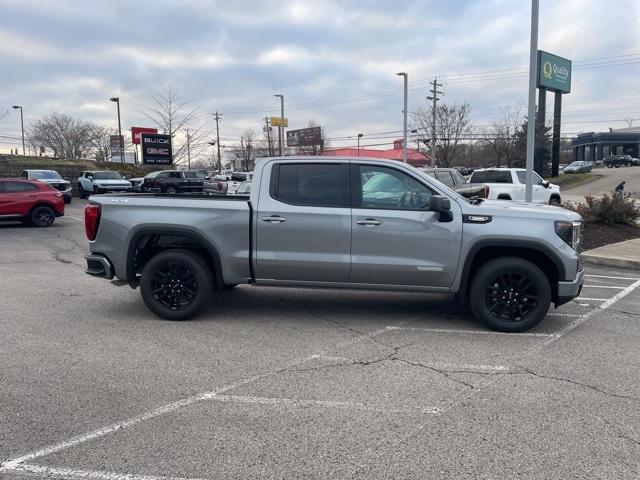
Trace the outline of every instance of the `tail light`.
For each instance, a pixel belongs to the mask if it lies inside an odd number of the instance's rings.
[[[223,183],[221,182],[217,182],[216,185],[216,190],[221,191],[223,190]]]
[[[99,225],[101,213],[101,209],[99,205],[90,204],[85,207],[85,230],[87,238],[91,241],[95,240],[95,239]]]
[[[482,194],[483,198],[489,198],[489,193],[490,191],[489,186],[485,185],[482,188]]]

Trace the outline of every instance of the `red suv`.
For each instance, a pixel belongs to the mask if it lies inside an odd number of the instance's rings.
[[[52,225],[56,217],[64,216],[64,207],[63,194],[44,182],[18,179],[0,179],[0,220],[19,220],[40,227],[44,227]]]

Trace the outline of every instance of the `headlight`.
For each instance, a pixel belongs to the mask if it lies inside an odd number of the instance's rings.
[[[555,221],[555,230],[557,235],[566,243],[577,252],[579,252],[582,238],[582,222],[576,221]]]

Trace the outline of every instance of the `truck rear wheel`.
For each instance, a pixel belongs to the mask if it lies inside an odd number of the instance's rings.
[[[209,302],[213,288],[213,282],[211,273],[203,259],[195,253],[184,250],[168,250],[153,257],[144,267],[140,283],[141,293],[143,299],[148,308],[159,317],[169,320],[187,320],[196,316]]]
[[[551,301],[551,287],[547,278],[537,266],[528,261],[518,257],[503,257],[489,261],[480,267],[473,279],[470,291],[470,306],[475,316],[494,330],[505,332],[522,332],[534,327],[544,318],[549,309]]]

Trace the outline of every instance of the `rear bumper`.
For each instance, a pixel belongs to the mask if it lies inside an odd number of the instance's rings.
[[[99,254],[89,254],[84,256],[87,263],[87,267],[84,272],[90,275],[101,278],[112,279],[114,276],[114,270],[113,266],[107,257]]]
[[[575,280],[569,281],[559,281],[558,285],[556,307],[562,305],[579,296],[581,292],[584,282],[584,268],[577,273]]]

